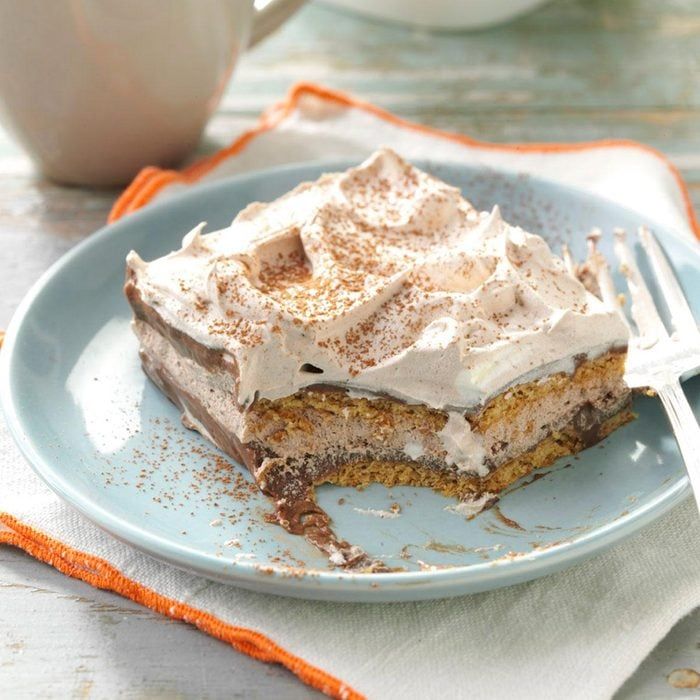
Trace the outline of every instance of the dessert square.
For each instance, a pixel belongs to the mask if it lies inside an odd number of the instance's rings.
[[[250,204],[226,229],[203,235],[203,224],[185,236],[181,249],[147,264],[134,251],[127,257],[126,295],[132,307],[143,367],[150,378],[181,409],[183,424],[199,432],[250,471],[258,486],[274,501],[278,523],[322,548],[335,566],[383,571],[383,565],[333,534],[329,518],[314,501],[314,486],[326,482],[361,487],[373,482],[427,486],[458,499],[465,514],[477,511],[518,478],[593,444],[630,419],[630,392],[623,379],[628,330],[615,303],[594,294],[596,265],[587,266],[588,285],[538,237],[504,221],[497,207],[489,212],[478,212],[457,189],[413,166],[385,148],[357,167],[303,184],[273,202]]]

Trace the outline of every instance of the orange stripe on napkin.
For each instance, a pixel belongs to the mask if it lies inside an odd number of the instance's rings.
[[[165,185],[175,182],[190,184],[196,181],[228,157],[234,155],[242,150],[257,136],[273,128],[293,110],[302,93],[295,91],[304,85],[298,85],[290,91],[285,100],[263,113],[256,126],[246,131],[229,146],[210,156],[196,162],[180,171],[160,169],[152,166],[147,167],[142,170],[117,200],[112,208],[108,217],[108,222],[112,223],[127,214],[137,210],[149,202]]]
[[[261,661],[283,665],[307,684],[330,696],[344,700],[363,700],[364,696],[331,675],[289,652],[259,632],[223,622],[211,614],[162,595],[125,576],[104,559],[74,549],[22,523],[9,514],[0,513],[0,521],[7,529],[0,528],[0,542],[21,548],[33,557],[49,564],[66,575],[82,580],[97,588],[109,590],[168,617],[191,624],[208,634],[229,644],[239,651]]]
[[[282,101],[263,114],[256,126],[245,132],[229,146],[178,171],[150,167],[143,169],[115,203],[108,218],[110,223],[144,206],[166,185],[175,182],[190,184],[198,180],[225,159],[238,153],[257,136],[272,129],[294,110],[300,99],[309,94],[343,106],[359,109],[406,129],[428,134],[465,145],[492,150],[526,153],[566,153],[610,147],[631,148],[641,150],[659,159],[667,167],[677,184],[681,193],[687,218],[694,233],[700,240],[700,223],[696,215],[688,189],[677,167],[662,153],[651,146],[627,139],[606,139],[588,142],[568,143],[517,143],[509,144],[480,141],[465,135],[441,130],[406,120],[374,105],[347,94],[311,83],[301,83],[293,86]]]

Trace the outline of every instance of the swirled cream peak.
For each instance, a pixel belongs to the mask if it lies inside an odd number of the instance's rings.
[[[572,369],[575,355],[594,355],[626,342],[627,332],[617,312],[588,292],[540,237],[504,222],[498,210],[478,212],[462,197],[459,190],[415,168],[389,150],[380,150],[359,166],[303,184],[273,202],[250,204],[226,229],[203,235],[202,224],[186,236],[181,249],[147,264],[132,252],[127,259],[145,301],[154,306],[168,323],[206,345],[229,353],[238,365],[238,401],[244,405],[256,397],[279,398],[311,384],[334,384],[372,393],[383,393],[438,408],[472,407],[511,385],[557,369]]]

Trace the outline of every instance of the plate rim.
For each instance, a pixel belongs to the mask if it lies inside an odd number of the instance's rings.
[[[309,161],[250,171],[207,183],[200,183],[185,191],[176,193],[99,229],[74,246],[56,261],[34,282],[17,307],[8,326],[0,358],[0,402],[9,431],[31,468],[50,489],[94,524],[118,539],[161,561],[229,584],[259,588],[263,578],[276,583],[275,592],[284,595],[304,595],[327,583],[341,595],[367,593],[365,600],[379,600],[383,591],[434,588],[434,598],[503,586],[541,576],[602,551],[660,518],[690,495],[689,481],[686,474],[647,503],[614,520],[548,548],[507,559],[430,570],[383,573],[355,573],[335,570],[309,569],[299,578],[289,575],[289,567],[276,565],[261,567],[259,563],[242,560],[238,562],[225,561],[227,576],[215,557],[185,543],[167,540],[143,526],[114,515],[71,484],[68,471],[64,473],[42,454],[35,438],[22,422],[11,374],[16,340],[34,305],[46,286],[72,262],[103,241],[174,206],[185,207],[203,194],[237,187],[256,180],[299,171],[301,183],[310,171],[323,172],[347,168],[358,160],[342,159]],[[527,173],[527,179],[555,194],[562,191],[579,198],[604,202],[626,214],[642,217],[640,213],[597,194]],[[514,170],[467,165],[447,160],[415,159],[419,167],[445,167],[487,172],[512,178],[522,174]],[[674,229],[646,219],[646,224],[685,247],[696,257],[691,242]]]

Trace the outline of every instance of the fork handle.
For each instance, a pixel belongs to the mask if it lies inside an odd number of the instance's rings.
[[[685,464],[697,505],[700,510],[700,428],[692,409],[681,387],[680,382],[676,379],[656,389],[668,415],[675,437]]]

